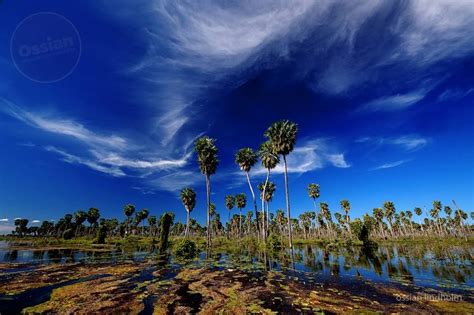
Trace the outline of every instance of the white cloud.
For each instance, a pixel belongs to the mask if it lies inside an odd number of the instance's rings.
[[[42,222],[39,220],[32,220],[31,223],[36,224]]]
[[[443,101],[454,100],[460,99],[474,92],[474,88],[471,88],[467,90],[459,89],[449,89],[445,91],[438,96],[438,101],[443,102]]]
[[[386,163],[371,169],[372,170],[376,170],[392,168],[399,166],[405,163],[411,161],[409,160],[399,160],[394,162]]]
[[[347,168],[351,166],[345,159],[344,154],[339,152],[329,144],[327,140],[320,138],[322,139],[317,139],[305,141],[297,145],[293,151],[287,156],[288,168],[288,173],[300,173],[300,174],[323,168],[328,165],[331,165],[338,168]],[[259,163],[258,165],[252,173],[257,175],[266,174],[267,170],[263,168]],[[273,168],[272,173],[284,173],[284,168],[283,161],[281,161],[274,170]]]
[[[45,149],[50,152],[54,152],[62,156],[62,161],[73,164],[77,164],[86,166],[96,171],[108,174],[117,177],[125,176],[126,175],[120,168],[116,167],[108,167],[100,164],[93,161],[82,158],[68,153],[56,148],[52,146],[47,146]]]
[[[191,147],[195,137],[185,137],[180,139],[183,144],[179,145],[179,141],[170,143],[179,126],[170,125],[167,127],[173,129],[169,135],[165,137],[161,145],[152,146],[146,144],[149,140],[145,138],[138,144],[122,136],[101,134],[95,132],[72,119],[57,118],[52,115],[47,116],[27,111],[6,99],[0,98],[0,102],[4,105],[1,110],[11,116],[23,122],[28,125],[46,132],[54,133],[80,141],[85,148],[80,150],[76,153],[51,145],[44,146],[45,150],[59,155],[62,161],[72,164],[82,165],[99,172],[116,177],[131,176],[143,178],[158,174],[163,171],[181,170],[187,165],[192,153]],[[170,119],[177,116],[171,115]]]
[[[403,136],[396,138],[395,138],[388,140],[389,143],[403,147],[406,150],[415,150],[424,147],[428,142],[428,140],[424,138],[414,135],[405,135],[407,136]]]
[[[330,154],[326,155],[326,157],[331,164],[336,167],[341,168],[348,168],[352,165],[349,165],[346,161],[344,157],[344,154]]]
[[[409,107],[415,104],[424,98],[427,92],[423,90],[417,90],[406,94],[400,94],[382,97],[371,101],[361,106],[360,110],[365,111],[390,111],[401,110]]]
[[[178,192],[183,188],[188,186],[192,186],[199,183],[204,183],[204,176],[197,172],[189,171],[178,171],[180,172],[175,172],[152,179],[148,181],[148,185],[156,189],[163,190],[171,192]]]
[[[373,145],[375,149],[383,145],[390,145],[399,147],[407,151],[412,151],[420,149],[425,146],[429,143],[429,139],[413,134],[409,135],[405,135],[394,137],[363,137],[356,139],[355,143],[364,143],[368,144]]]
[[[64,119],[53,117],[48,117],[35,113],[30,112],[25,110],[13,103],[3,98],[0,98],[0,102],[4,105],[0,107],[3,112],[31,126],[45,131],[71,137],[76,139],[89,145],[104,147],[109,147],[117,149],[124,149],[128,145],[125,139],[119,136],[115,135],[108,136],[100,135],[86,128],[81,124],[69,119]]]
[[[7,218],[2,218],[4,219],[0,219],[0,222],[7,222],[10,220]]]

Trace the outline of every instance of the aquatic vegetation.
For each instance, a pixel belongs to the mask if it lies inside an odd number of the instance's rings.
[[[182,239],[184,240],[180,240],[174,244],[173,245],[173,252],[176,257],[180,259],[190,259],[194,258],[197,254],[198,252],[196,244],[192,241],[187,239]]]

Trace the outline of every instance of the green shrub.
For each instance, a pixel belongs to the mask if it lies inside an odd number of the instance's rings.
[[[173,251],[176,257],[182,259],[191,259],[195,257],[197,255],[198,251],[196,244],[192,241],[187,239],[182,239],[184,240],[179,240],[173,247]]]
[[[267,241],[267,245],[270,250],[277,251],[281,249],[282,247],[281,239],[276,235],[273,233],[268,237]]]

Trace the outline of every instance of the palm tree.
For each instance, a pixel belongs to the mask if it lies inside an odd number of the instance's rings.
[[[264,213],[264,203],[266,200],[266,190],[272,168],[273,170],[279,163],[279,158],[274,146],[270,141],[266,141],[260,145],[258,152],[259,157],[264,168],[267,169],[267,174],[262,193],[262,213]],[[262,233],[264,240],[266,236],[265,229],[265,221],[263,221],[262,226]]]
[[[235,198],[236,205],[239,210],[239,236],[241,236],[241,210],[246,207],[246,196],[244,193],[240,193],[236,195]]]
[[[77,228],[76,226],[76,231],[75,236],[77,237],[79,231],[82,225],[86,220],[87,218],[87,214],[85,211],[79,210],[74,213],[74,218]]]
[[[347,228],[350,234],[350,219],[349,214],[350,208],[350,204],[348,200],[342,200],[340,203],[342,209],[344,210],[345,214],[345,223],[347,224]]]
[[[391,235],[393,236],[393,217],[395,213],[396,212],[394,203],[389,201],[385,201],[383,206],[384,208],[384,214],[387,219],[389,223]]]
[[[380,208],[374,208],[373,211],[373,216],[375,219],[377,223],[379,230],[380,234],[384,237],[385,235],[383,227],[383,220],[384,214],[382,209]]]
[[[255,164],[257,160],[257,154],[250,148],[242,148],[237,152],[235,157],[235,161],[239,166],[242,171],[244,171],[252,196],[256,218],[257,226],[257,231],[259,231],[259,224],[257,204],[255,194],[252,186],[250,180],[249,173],[251,169]]]
[[[145,219],[147,219],[149,215],[149,213],[148,209],[143,209],[140,211],[141,215],[141,220],[140,220],[142,223],[142,237],[145,233]]]
[[[232,210],[234,208],[235,204],[235,197],[232,195],[226,195],[225,198],[225,203],[226,207],[228,210],[229,211],[228,216],[228,221],[230,222],[231,209]]]
[[[313,199],[314,211],[314,215],[311,217],[314,217],[315,222],[315,226],[316,228],[317,215],[318,217],[317,211],[316,198],[319,198],[320,196],[320,188],[319,184],[311,183],[307,185],[307,188],[308,194],[311,199]],[[319,235],[320,232],[319,225],[317,229]]]
[[[130,221],[130,217],[134,214],[135,210],[135,206],[131,204],[127,204],[124,208],[124,214],[126,215],[127,219],[127,224],[126,222],[127,229],[127,233],[130,233],[129,225]]]
[[[100,218],[100,213],[99,209],[95,208],[90,208],[87,214],[87,220],[89,223],[91,228],[93,226],[95,227],[99,218]]]
[[[293,248],[292,239],[291,225],[290,202],[289,198],[288,175],[287,163],[286,156],[293,151],[296,140],[297,133],[298,129],[296,124],[287,120],[283,120],[274,123],[269,127],[265,133],[265,135],[271,142],[277,154],[283,156],[284,166],[285,192],[286,196],[287,220],[289,236],[289,244],[291,250]]]
[[[441,235],[441,229],[439,225],[439,214],[442,208],[442,205],[440,201],[433,201],[433,207],[430,211],[430,215],[431,215],[435,223],[435,225],[438,231],[438,234]]]
[[[211,194],[210,181],[210,176],[216,173],[217,167],[219,163],[218,156],[218,150],[215,144],[215,140],[205,136],[196,140],[194,145],[194,149],[197,154],[198,162],[201,173],[205,176],[206,180],[207,208],[207,246],[210,247],[211,246],[210,219],[210,212],[211,202],[210,198]]]
[[[190,214],[191,212],[194,208],[196,204],[196,194],[195,192],[192,188],[188,187],[181,190],[180,197],[183,204],[186,210],[187,214],[185,237],[187,238],[189,232],[190,218]]]
[[[156,235],[156,231],[157,217],[153,215],[148,217],[148,223],[150,227],[150,236],[155,237]]]

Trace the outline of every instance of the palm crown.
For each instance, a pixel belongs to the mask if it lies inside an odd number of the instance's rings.
[[[215,144],[215,140],[205,136],[196,140],[194,147],[196,153],[198,157],[198,163],[202,174],[207,175],[211,175],[216,172],[219,161],[217,157],[218,150]]]
[[[236,202],[237,208],[241,209],[246,207],[246,198],[245,194],[241,193],[235,196],[235,200]]]
[[[310,183],[312,184],[309,184],[307,189],[308,191],[309,197],[313,199],[319,198],[320,194],[320,189],[318,184]]]
[[[268,181],[266,187],[264,182],[259,184],[258,187],[258,188],[261,193],[261,200],[263,197],[263,191],[265,187],[265,201],[269,202],[272,200],[273,196],[274,193],[276,189],[276,185],[272,182]]]
[[[246,171],[244,172],[249,172],[252,167],[253,167],[257,160],[257,154],[250,148],[242,148],[236,153],[235,162],[240,166],[241,170]]]
[[[258,155],[261,161],[263,167],[267,169],[272,169],[276,167],[279,162],[279,158],[274,146],[270,141],[266,141],[260,145],[258,152]]]
[[[297,130],[298,132],[297,124],[289,121],[290,120],[283,120],[274,123],[269,127],[265,133],[265,136],[270,140],[278,154],[287,155],[293,151],[294,146],[296,142]]]
[[[196,195],[195,191],[192,188],[189,187],[182,189],[180,193],[180,198],[184,206],[188,212],[191,212],[194,208],[196,204]]]
[[[225,197],[225,201],[226,207],[228,210],[232,210],[235,204],[235,197],[232,195],[226,195]]]

